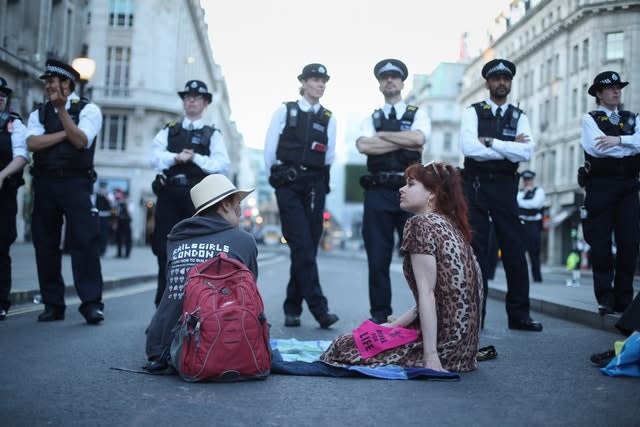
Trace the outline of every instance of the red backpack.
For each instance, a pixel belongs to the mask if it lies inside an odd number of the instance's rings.
[[[242,262],[230,258],[223,252],[211,259],[192,267],[188,273],[185,289],[182,314],[171,347],[171,357],[173,365],[183,379],[190,382],[205,381],[229,381],[254,378],[264,378],[270,373],[271,361],[269,342],[269,327],[264,311],[263,302],[258,290],[253,274]]]

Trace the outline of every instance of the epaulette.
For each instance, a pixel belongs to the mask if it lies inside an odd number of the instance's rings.
[[[164,128],[171,128],[175,126],[176,125],[176,121],[174,120],[173,120],[169,121],[169,122],[165,124]]]

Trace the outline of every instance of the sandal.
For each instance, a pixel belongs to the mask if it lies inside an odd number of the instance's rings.
[[[476,357],[477,361],[483,361],[492,360],[497,358],[497,352],[494,346],[492,345],[488,345],[490,346],[486,346],[479,349]]]
[[[611,360],[615,357],[615,350],[609,350],[604,352],[591,355],[590,359],[593,364],[599,368],[607,366]]]

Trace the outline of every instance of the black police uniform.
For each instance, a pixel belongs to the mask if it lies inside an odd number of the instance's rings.
[[[320,105],[318,110],[301,111],[297,102],[287,102],[286,107],[286,122],[278,141],[276,152],[277,164],[271,167],[269,182],[275,189],[283,234],[290,248],[291,261],[289,282],[283,308],[285,315],[297,317],[302,313],[302,301],[306,300],[309,310],[322,327],[328,321],[328,302],[321,289],[316,259],[323,228],[323,215],[326,195],[329,189],[329,166],[325,166],[325,158],[328,147],[328,128],[332,113]]]
[[[370,311],[373,320],[379,323],[383,323],[392,312],[391,303],[391,284],[389,270],[394,248],[394,230],[401,238],[406,220],[413,215],[401,209],[399,188],[404,185],[404,170],[410,165],[421,161],[421,152],[402,149],[381,155],[367,155],[368,175],[362,176],[360,182],[364,190],[363,236],[368,262]],[[376,131],[407,131],[411,129],[418,107],[408,105],[402,117],[398,119],[393,113],[387,118],[381,109],[375,110],[371,117]]]
[[[585,202],[585,214],[582,219],[584,237],[591,248],[591,262],[593,274],[595,296],[602,310],[623,312],[631,302],[633,297],[633,281],[640,240],[640,227],[638,220],[640,213],[638,174],[640,170],[640,155],[632,155],[619,158],[590,156],[585,150],[586,191]],[[619,111],[620,120],[618,125],[612,124],[604,111],[593,111],[589,113],[603,134],[610,136],[626,136],[635,134],[637,115],[628,111]],[[612,244],[611,235],[612,231],[615,237],[616,253],[614,258],[611,250]]]
[[[116,233],[117,257],[122,257],[129,258],[131,251],[132,243],[131,220],[127,199],[118,202],[116,212],[116,222],[117,220]]]
[[[103,308],[102,298],[103,282],[101,271],[99,247],[100,234],[97,210],[93,209],[91,198],[95,176],[93,164],[95,140],[89,149],[76,149],[69,140],[65,141],[33,153],[33,174],[34,202],[32,220],[32,228],[38,274],[42,299],[46,307],[58,313],[64,313],[65,305],[64,297],[65,287],[61,272],[61,252],[60,247],[63,218],[68,232],[74,284],[81,301],[80,310],[85,316],[93,310]],[[48,101],[38,111],[40,121],[44,127],[44,134],[50,134],[65,130],[52,104]],[[88,102],[75,98],[70,98],[69,114],[74,123],[78,124],[81,111],[85,108]],[[99,319],[94,318],[92,323]]]
[[[529,282],[523,237],[523,229],[518,217],[517,197],[519,177],[517,170],[519,164],[505,159],[480,161],[465,156],[463,175],[465,193],[469,209],[469,219],[473,234],[472,245],[482,271],[484,284],[483,323],[486,310],[486,299],[488,288],[488,246],[490,229],[489,216],[492,218],[498,243],[502,253],[502,260],[507,279],[508,290],[506,298],[506,309],[510,321],[525,322],[529,321]],[[478,118],[478,135],[508,141],[515,141],[517,125],[523,111],[510,104],[501,118],[494,116],[490,107],[485,101],[472,105]]]
[[[540,262],[541,235],[543,228],[543,209],[527,208],[519,207],[519,216],[523,225],[526,244],[526,250],[528,253],[531,266],[531,273],[535,282],[542,282]],[[535,197],[536,191],[541,191],[538,187],[534,187],[531,191],[524,192],[523,199],[529,200]]]
[[[6,178],[0,190],[0,299],[0,310],[8,310],[10,306],[10,301],[9,299],[12,279],[11,268],[10,246],[14,243],[17,237],[16,219],[17,211],[17,190],[23,182],[21,173],[17,173]],[[0,170],[3,170],[13,159],[13,150],[11,138],[11,134],[8,129],[9,124],[15,120],[22,120],[16,113],[5,111],[0,114]]]
[[[155,220],[152,243],[152,249],[157,258],[159,270],[158,277],[158,286],[155,298],[155,305],[158,306],[162,297],[166,283],[166,268],[167,262],[166,243],[166,237],[176,223],[184,219],[193,216],[195,209],[190,197],[190,189],[208,175],[205,171],[193,162],[176,164],[164,170],[162,175],[157,178],[154,188],[157,195],[157,201],[154,213]],[[167,151],[178,154],[184,149],[191,149],[197,154],[207,156],[211,153],[210,149],[211,137],[217,130],[215,127],[206,125],[199,129],[188,130],[183,128],[182,123],[170,122],[164,127],[168,129],[167,144]]]

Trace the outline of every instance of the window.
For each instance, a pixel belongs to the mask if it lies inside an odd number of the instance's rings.
[[[447,152],[451,152],[452,150],[452,143],[453,137],[451,133],[450,132],[446,132],[444,133],[443,146],[443,151]]]
[[[568,163],[567,161],[568,166],[567,171],[570,182],[574,179],[576,167],[575,166],[575,146],[572,145],[568,147]]]
[[[553,63],[552,58],[549,58],[547,61],[546,69],[547,75],[547,81],[550,82],[552,81]]]
[[[544,64],[543,62],[540,66],[540,86],[543,86],[544,84],[544,80],[545,76],[544,71]]]
[[[606,37],[606,46],[605,59],[608,60],[622,59],[624,56],[624,32],[616,32],[614,33],[607,33],[605,37]]]
[[[547,167],[547,177],[546,184],[547,186],[551,186],[555,185],[556,163],[556,152],[555,150],[551,150],[549,154],[549,157]]]
[[[577,115],[578,103],[578,92],[577,88],[572,89],[571,102],[571,117],[575,117]]]
[[[128,27],[132,27],[135,7],[135,0],[109,0],[109,26]]]
[[[578,44],[573,46],[572,65],[572,70],[570,70],[574,73],[578,71],[579,63],[579,48]]]
[[[582,68],[584,68],[588,67],[589,61],[589,39],[585,39],[582,44]]]
[[[587,91],[588,91],[588,86],[587,84],[583,84],[582,91],[583,96],[582,98],[581,113],[586,113],[588,110],[588,105],[587,107],[588,100],[590,96]]]
[[[107,66],[105,82],[106,84],[106,96],[127,96],[129,93],[128,85],[129,81],[129,72],[130,48],[126,47],[107,47]]]
[[[102,137],[100,143],[100,150],[123,151],[126,149],[126,139],[127,117],[126,115],[111,114],[106,114],[103,118]]]
[[[559,121],[558,115],[559,109],[559,99],[556,95],[553,99],[551,115],[550,121],[553,123],[558,123]]]
[[[560,55],[558,54],[556,54],[554,58],[554,75],[556,78],[560,78]]]

